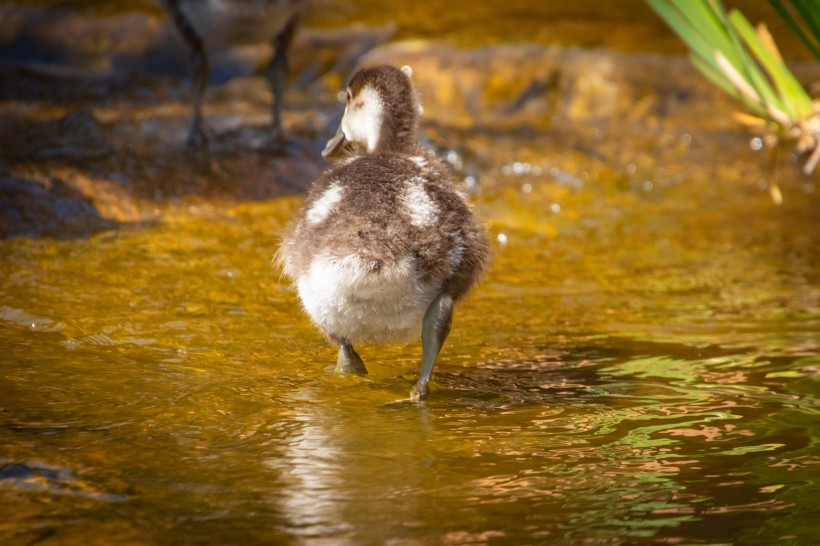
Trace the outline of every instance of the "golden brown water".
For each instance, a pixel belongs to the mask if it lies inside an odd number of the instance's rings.
[[[335,355],[300,311],[294,292],[271,265],[281,229],[299,205],[300,197],[198,208],[163,216],[161,220],[69,239],[17,238],[0,243],[0,544],[455,545],[556,544],[813,544],[820,533],[818,516],[820,447],[820,260],[816,179],[798,179],[784,167],[785,204],[776,208],[756,184],[760,159],[746,150],[706,150],[695,135],[646,134],[643,142],[571,142],[560,169],[543,150],[563,143],[553,128],[534,136],[489,128],[482,134],[442,129],[436,140],[465,154],[461,175],[474,175],[476,208],[491,230],[495,257],[491,273],[456,313],[454,327],[435,370],[432,397],[422,405],[407,401],[422,354],[419,344],[359,347],[371,373],[366,379],[333,374]],[[399,10],[399,37],[444,36],[472,46],[462,11],[421,18],[411,3]],[[643,34],[625,22],[593,44],[590,22],[573,15],[563,19],[580,44],[631,49]],[[488,6],[471,13],[503,30],[490,41],[533,40],[532,11],[516,8],[505,23]],[[361,2],[326,16],[382,22],[385,7]],[[677,174],[651,169],[672,155]],[[691,143],[684,153],[662,139]],[[556,11],[556,3],[539,3],[535,8]],[[187,105],[173,104],[180,117],[187,116]]]
[[[3,349],[0,464],[22,463],[26,469],[7,466],[0,484],[0,536],[11,543],[397,544],[553,544],[610,543],[808,544],[817,535],[818,377],[820,334],[820,270],[814,196],[775,209],[759,191],[739,189],[715,201],[716,193],[698,180],[646,189],[621,189],[593,179],[575,190],[547,178],[507,176],[481,198],[479,212],[492,225],[496,258],[492,273],[461,308],[434,377],[438,388],[424,405],[406,402],[421,356],[419,346],[361,347],[372,374],[364,380],[333,375],[334,354],[301,314],[293,292],[270,266],[280,228],[299,203],[294,198],[172,218],[155,226],[106,232],[90,238],[65,241],[19,239],[3,242],[0,339]]]

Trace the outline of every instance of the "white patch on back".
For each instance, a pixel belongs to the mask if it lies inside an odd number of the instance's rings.
[[[419,279],[412,262],[409,258],[387,267],[374,271],[357,254],[337,257],[326,251],[313,259],[307,271],[297,279],[297,289],[304,307],[316,324],[329,333],[351,342],[397,340],[419,335],[421,319],[437,293],[436,288],[422,283]]]
[[[377,90],[370,86],[365,86],[351,101],[345,110],[341,125],[346,139],[352,142],[366,145],[368,152],[373,152],[377,147],[380,135],[384,105],[382,99]]]
[[[428,163],[427,159],[423,156],[414,156],[410,158],[418,167],[422,169],[422,170],[427,168],[428,164]]]
[[[400,198],[402,204],[405,212],[414,226],[421,227],[425,227],[433,225],[437,220],[439,211],[437,206],[432,200],[425,189],[423,179],[419,177],[413,177],[406,183]]]
[[[312,205],[306,214],[307,221],[312,224],[318,224],[328,217],[335,207],[343,198],[343,189],[335,181]]]

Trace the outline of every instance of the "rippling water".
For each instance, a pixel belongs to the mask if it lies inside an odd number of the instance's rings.
[[[457,313],[454,328],[437,367],[433,395],[424,405],[406,401],[421,357],[418,345],[361,347],[372,374],[364,379],[333,375],[335,355],[305,319],[292,292],[270,265],[279,230],[300,203],[296,198],[173,217],[155,226],[127,228],[73,241],[11,239],[1,243],[0,342],[3,348],[0,409],[0,535],[4,543],[167,544],[649,544],[810,544],[818,534],[818,374],[820,363],[820,268],[815,196],[773,207],[762,193],[744,187],[719,189],[698,181],[624,190],[592,179],[574,188],[546,176],[523,178],[514,172],[476,199],[495,241],[493,271]]]
[[[580,153],[573,173],[541,163],[540,146],[561,136],[513,134],[491,128],[465,154],[462,174],[494,241],[493,270],[456,313],[453,329],[435,370],[431,398],[421,405],[407,399],[419,369],[420,344],[358,347],[371,373],[365,378],[334,375],[335,354],[302,314],[294,293],[271,265],[281,229],[301,202],[294,198],[170,214],[155,224],[130,226],[74,239],[12,239],[0,245],[0,544],[159,544],[451,545],[562,544],[814,544],[820,534],[820,426],[820,237],[816,180],[783,178],[787,201],[778,208],[740,172],[746,157],[727,156],[725,165],[701,165],[697,146],[676,158],[683,172],[666,178],[637,173],[660,153],[641,144],[614,142],[627,151],[608,163]],[[312,16],[320,26],[362,20],[376,25],[398,18],[397,36],[446,38],[461,44],[531,41],[643,51],[648,40],[660,52],[680,47],[648,11],[633,17],[632,8],[600,13],[610,28],[603,32],[584,2],[490,2],[467,10],[435,9],[424,3],[373,4],[365,0]],[[473,132],[450,135],[460,151]],[[614,173],[623,155],[634,169]],[[507,153],[505,165],[490,164]]]

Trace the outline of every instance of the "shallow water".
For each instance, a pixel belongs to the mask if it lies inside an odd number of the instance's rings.
[[[813,544],[820,533],[818,514],[820,449],[820,260],[816,179],[799,178],[783,167],[784,204],[776,208],[755,181],[766,176],[749,150],[711,150],[697,139],[680,154],[650,131],[641,142],[624,142],[605,134],[585,148],[554,134],[508,133],[492,126],[484,133],[428,127],[436,144],[463,153],[462,175],[494,242],[492,272],[456,311],[455,324],[435,370],[433,393],[422,405],[407,400],[419,368],[420,344],[358,347],[371,373],[365,378],[334,375],[335,353],[308,322],[289,286],[271,264],[281,228],[301,203],[298,197],[220,206],[218,199],[163,215],[159,221],[73,238],[20,238],[0,241],[0,544],[33,544],[448,544]],[[580,4],[522,2],[508,19],[496,18],[497,4],[470,15],[492,30],[478,42],[540,41],[574,45],[667,51],[673,40],[661,38],[644,13],[602,32]],[[424,17],[412,10],[431,7],[412,2],[399,10],[398,37],[431,36],[474,46],[476,34],[461,11]],[[385,23],[385,5],[363,2],[312,20],[325,25],[356,20]],[[543,148],[564,144],[571,159],[552,166]],[[554,19],[556,25],[512,24]],[[188,166],[179,158],[179,185]]]
[[[817,536],[818,382],[820,359],[820,266],[814,194],[773,207],[761,191],[747,187],[723,188],[694,180],[626,189],[594,179],[574,188],[548,177],[509,175],[477,197],[479,214],[490,224],[495,246],[494,269],[458,311],[452,333],[437,366],[432,397],[421,405],[406,401],[421,357],[416,344],[360,348],[371,373],[367,378],[339,377],[331,372],[335,356],[299,309],[293,292],[270,264],[279,231],[300,202],[294,198],[174,216],[161,223],[64,241],[19,239],[2,242],[0,344],[4,347],[0,428],[4,445],[0,458],[0,535],[5,543],[410,544],[556,544],[601,543],[808,544]]]

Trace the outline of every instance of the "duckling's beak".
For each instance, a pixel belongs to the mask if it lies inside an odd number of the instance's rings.
[[[326,159],[329,159],[337,153],[344,145],[346,141],[344,133],[340,124],[335,136],[330,139],[322,152],[322,156]]]

